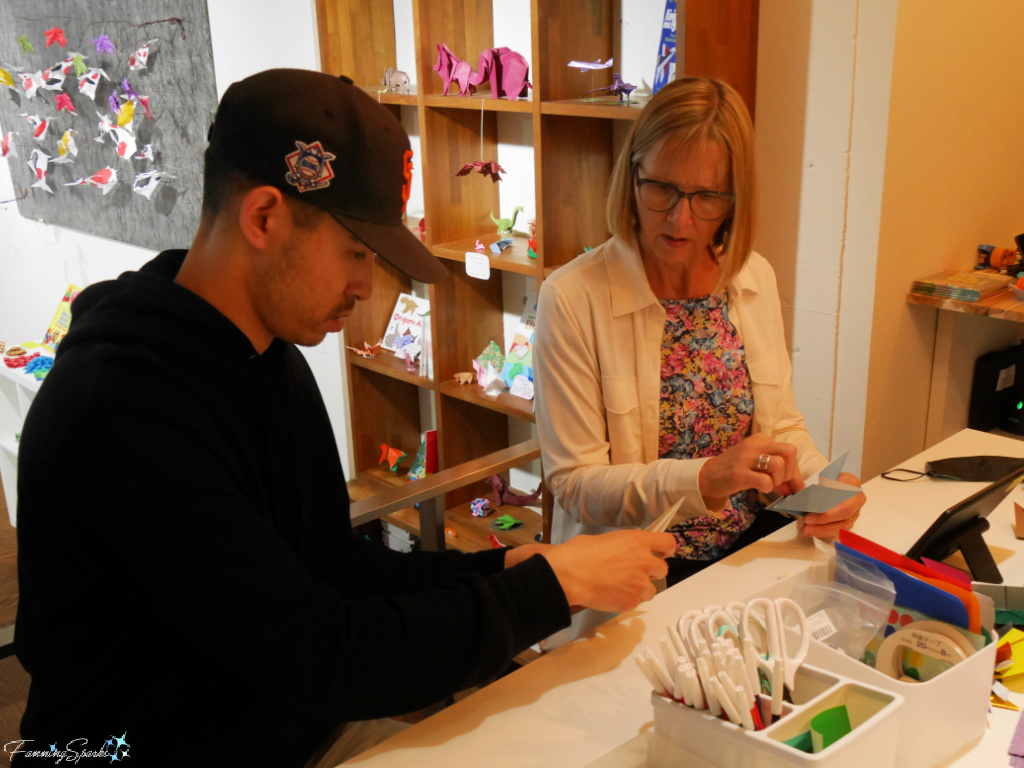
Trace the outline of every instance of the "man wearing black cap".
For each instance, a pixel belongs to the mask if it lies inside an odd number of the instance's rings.
[[[234,84],[225,93],[209,135],[201,225],[189,251],[165,251],[139,270],[85,289],[74,304],[74,322],[26,419],[20,450],[18,524],[20,597],[15,650],[33,679],[19,744],[5,746],[25,760],[47,750],[95,751],[147,765],[307,765],[338,725],[413,711],[502,672],[514,654],[568,624],[571,604],[621,612],[650,597],[674,545],[670,535],[622,531],[560,545],[478,553],[393,553],[351,535],[344,477],[324,405],[309,368],[293,344],[313,345],[340,328],[356,302],[370,296],[375,255],[421,281],[437,281],[446,270],[401,223],[412,165],[408,141],[398,121],[344,78],[296,70],[271,70]]]

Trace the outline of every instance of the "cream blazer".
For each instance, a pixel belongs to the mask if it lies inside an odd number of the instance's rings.
[[[595,533],[628,526],[644,527],[682,496],[686,497],[680,517],[692,517],[709,512],[698,490],[698,474],[705,460],[659,459],[660,350],[666,314],[650,288],[637,249],[616,237],[561,267],[541,285],[534,349],[536,416],[546,481],[555,499],[552,539],[556,544],[581,533]],[[744,267],[728,286],[729,316],[744,345],[754,401],[753,429],[797,447],[801,472],[806,478],[828,463],[815,446],[795,403],[776,280],[773,270],[763,257],[753,251]]]

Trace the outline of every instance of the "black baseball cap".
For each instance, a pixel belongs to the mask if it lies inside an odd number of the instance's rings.
[[[261,72],[230,85],[222,98],[209,133],[209,149],[218,159],[300,200],[324,210],[382,258],[418,281],[434,283],[447,273],[443,265],[402,222],[411,181],[412,155],[408,138],[398,119],[348,79],[310,70],[274,69]]]

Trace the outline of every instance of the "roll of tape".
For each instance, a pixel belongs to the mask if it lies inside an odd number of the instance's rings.
[[[884,640],[876,654],[876,670],[895,679],[902,679],[903,673],[901,661],[903,651],[909,649],[929,657],[955,665],[974,653],[975,649],[963,635],[950,625],[941,622],[925,620],[914,622],[896,631]]]

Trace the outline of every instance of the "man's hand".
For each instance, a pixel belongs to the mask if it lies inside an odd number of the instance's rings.
[[[621,530],[595,536],[584,535],[578,536],[563,544],[547,547],[540,552],[547,558],[565,593],[569,604],[618,613],[634,608],[639,603],[654,597],[656,590],[652,580],[664,578],[668,569],[664,559],[675,552],[675,538],[669,533],[652,533],[636,530]]]
[[[716,508],[736,492],[754,488],[764,493],[775,492],[788,495],[802,489],[804,484],[797,462],[797,449],[792,445],[774,441],[766,435],[757,433],[746,438],[722,453],[708,460],[701,469],[699,477],[700,492],[709,508]],[[758,470],[759,462],[765,465]]]

